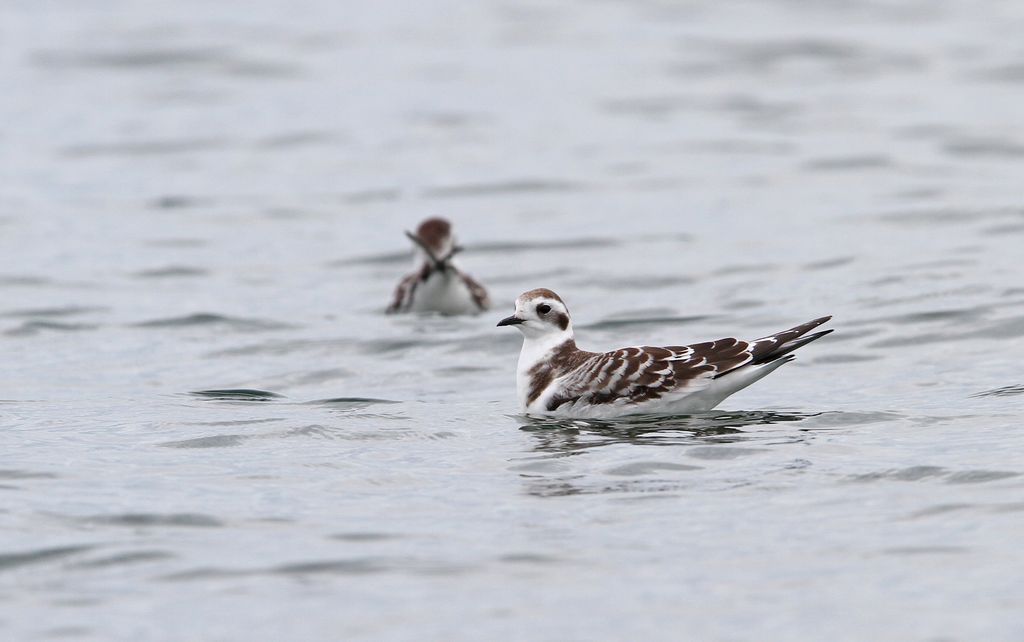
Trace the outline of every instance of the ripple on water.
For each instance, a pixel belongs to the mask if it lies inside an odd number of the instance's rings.
[[[400,538],[401,536],[389,533],[371,532],[348,532],[329,535],[330,539],[354,543],[365,543],[391,540]]]
[[[983,79],[992,81],[1012,83],[1024,83],[1024,63],[1011,63],[980,70],[977,75]]]
[[[156,198],[149,202],[150,207],[158,209],[178,209],[198,206],[212,201],[202,198],[179,194],[168,194]],[[208,243],[203,239],[180,238],[170,238],[166,239],[159,239],[148,242],[149,245],[159,247],[199,247],[204,246]]]
[[[325,383],[353,377],[356,374],[351,370],[344,368],[326,368],[315,370],[301,370],[293,371],[272,377],[271,380],[280,382],[281,386],[299,386]]]
[[[682,325],[700,322],[715,318],[710,315],[697,315],[683,316],[668,315],[664,316],[651,316],[616,318],[611,318],[593,323],[578,326],[579,329],[590,330],[604,330],[643,326]]]
[[[280,149],[339,143],[344,142],[343,138],[334,133],[327,131],[309,130],[305,131],[294,131],[261,138],[254,143],[256,147],[268,149]]]
[[[914,466],[906,468],[882,471],[853,476],[850,481],[863,482],[869,482],[881,480],[913,481],[944,476],[948,473],[945,468],[934,466]]]
[[[368,203],[397,201],[401,196],[403,191],[399,188],[381,188],[379,189],[368,189],[345,193],[340,197],[344,202],[357,204]]]
[[[803,164],[803,169],[810,171],[857,171],[867,169],[881,169],[893,167],[893,160],[890,156],[881,154],[830,157],[811,159]]]
[[[664,462],[652,461],[650,462],[634,462],[614,467],[604,471],[607,475],[626,476],[640,476],[654,474],[661,472],[676,471],[684,471],[701,470],[701,467],[669,462]]]
[[[188,394],[200,398],[218,401],[243,401],[266,402],[284,398],[282,395],[272,392],[254,389],[212,389],[189,392]]]
[[[879,360],[884,358],[880,355],[854,354],[832,354],[830,355],[824,355],[813,357],[809,362],[815,364],[837,364],[854,363]]]
[[[905,347],[937,343],[960,342],[967,339],[1002,340],[1007,339],[1013,339],[1024,336],[1024,315],[991,321],[983,325],[976,323],[972,325],[973,329],[965,331],[959,331],[916,333],[911,335],[890,337],[868,344],[868,348],[882,348]]]
[[[199,568],[163,576],[163,581],[185,581],[212,580],[244,576],[260,575],[295,576],[326,575],[362,575],[384,573],[392,573],[422,575],[441,575],[458,574],[470,569],[467,566],[444,562],[409,558],[387,557],[360,557],[358,558],[314,560],[277,565],[270,567],[249,569]]]
[[[1024,144],[1011,141],[1001,138],[997,139],[983,138],[953,140],[944,145],[944,150],[948,155],[970,158],[984,158],[1007,159],[1024,158]]]
[[[812,262],[804,264],[803,268],[807,270],[826,270],[844,266],[856,261],[856,256],[844,256]]]
[[[159,527],[163,526],[178,527],[196,527],[207,528],[224,526],[221,521],[211,516],[195,513],[120,513],[122,514],[98,515],[83,518],[79,521],[86,523],[118,526],[139,527]]]
[[[23,566],[51,561],[93,549],[91,545],[69,546],[45,548],[19,553],[0,553],[0,572]]]
[[[183,422],[184,425],[209,426],[217,427],[218,426],[240,426],[269,423],[284,421],[285,417],[265,417],[267,418],[232,420],[206,421]]]
[[[909,519],[916,519],[946,514],[975,508],[976,504],[960,503],[952,503],[948,504],[938,504],[915,512],[909,515]]]
[[[210,273],[202,268],[192,266],[178,265],[172,265],[159,268],[148,269],[135,272],[132,276],[141,279],[158,279],[181,278],[189,278],[206,276]]]
[[[769,451],[761,448],[747,448],[720,446],[703,446],[690,449],[686,451],[686,455],[699,459],[710,460],[729,460],[750,456]]]
[[[30,287],[48,285],[53,282],[49,279],[32,275],[18,275],[0,274],[0,287],[17,286],[26,286]]]
[[[74,316],[107,311],[109,308],[94,306],[67,305],[63,306],[48,308],[34,308],[10,311],[0,315],[4,317],[25,318],[49,318]]]
[[[948,208],[916,209],[895,211],[882,214],[876,217],[880,222],[901,225],[930,227],[936,225],[950,225],[973,224],[992,221],[991,219],[1019,215],[1020,209],[1011,207],[996,208],[958,209]],[[861,220],[858,216],[857,221]]]
[[[1016,477],[1022,473],[1007,471],[972,470],[953,473],[946,478],[946,482],[952,484],[968,484],[983,483]]]
[[[846,326],[857,326],[881,324],[919,325],[923,323],[956,322],[973,321],[980,318],[992,310],[992,306],[979,306],[970,308],[955,308],[917,312],[855,320],[845,322]]]
[[[219,326],[241,331],[253,331],[287,329],[296,327],[289,324],[273,321],[250,318],[232,317],[214,313],[196,313],[188,315],[154,319],[133,324],[133,327],[144,328],[183,328],[199,326]]]
[[[254,355],[286,355],[299,352],[320,351],[332,351],[343,348],[349,348],[359,343],[353,339],[343,338],[335,339],[299,340],[273,341],[263,341],[257,344],[247,345],[213,351],[205,355],[211,358],[247,356]]]
[[[1019,512],[1024,511],[1024,502],[1012,502],[1008,503],[984,504],[957,503],[938,504],[915,512],[909,515],[907,519],[917,519],[933,517],[953,513],[957,513],[965,511],[983,511],[996,514],[1002,513]]]
[[[554,556],[535,553],[523,552],[517,553],[510,553],[502,555],[497,558],[499,562],[511,564],[522,564],[537,565],[552,564],[561,562],[560,558]]]
[[[866,425],[882,422],[896,421],[907,418],[906,416],[895,412],[879,411],[849,412],[829,411],[808,416],[801,424],[801,428],[827,428]]]
[[[54,473],[14,469],[0,469],[0,479],[9,480],[36,479],[54,479],[58,477]]]
[[[4,334],[10,336],[33,336],[47,332],[74,332],[92,330],[97,329],[99,326],[95,324],[83,323],[73,323],[42,320],[33,320],[24,322],[17,327],[6,330]]]
[[[443,198],[493,196],[578,191],[583,189],[583,185],[573,181],[545,179],[519,179],[499,182],[465,184],[428,188],[424,190],[424,195],[430,198]]]
[[[35,65],[51,68],[145,68],[193,66],[220,63],[228,59],[229,51],[222,47],[160,47],[158,48],[137,48],[118,50],[45,50],[36,52],[32,58]]]
[[[449,439],[457,436],[456,433],[445,431],[434,432],[418,430],[412,427],[396,427],[378,428],[371,430],[356,430],[346,427],[312,424],[288,430],[283,436],[294,436],[320,438],[349,441],[380,441],[397,440],[407,442],[414,440],[429,441],[436,441]],[[401,421],[409,421],[408,417],[396,415],[390,415],[361,413],[348,415],[349,419],[354,419],[370,421],[378,420]]]
[[[1024,394],[1024,384],[1013,385],[1005,386],[981,392],[971,395],[972,398],[995,397],[1014,396]]]
[[[361,408],[373,405],[382,404],[396,404],[402,402],[379,398],[357,397],[337,397],[307,402],[311,404],[325,405],[337,408]]]
[[[195,73],[202,72],[214,74],[252,78],[287,78],[299,76],[302,68],[295,64],[241,57],[226,47],[158,47],[107,48],[78,50],[72,49],[38,51],[33,57],[34,64],[41,67],[60,69],[108,69],[129,72],[159,69],[188,69]]]
[[[900,469],[893,469],[851,476],[848,480],[853,482],[904,481],[942,480],[949,484],[975,484],[1001,480],[1019,476],[1021,473],[1009,471],[973,470],[955,472],[938,466],[919,465]]]
[[[621,241],[611,238],[589,237],[556,240],[540,239],[530,242],[497,241],[487,242],[476,242],[466,247],[465,255],[482,254],[512,254],[532,252],[543,252],[553,250],[566,250],[608,248],[620,245]],[[377,265],[407,263],[411,255],[409,250],[404,250],[338,260],[331,263],[331,267],[342,267],[352,265]],[[565,270],[553,270],[541,274],[563,274]],[[521,274],[516,279],[522,280]]]
[[[154,550],[142,550],[121,553],[91,560],[86,560],[73,565],[78,568],[101,568],[114,567],[147,562],[167,560],[177,558],[174,554],[166,551]]]
[[[892,547],[883,549],[883,553],[889,555],[900,555],[904,556],[911,555],[959,554],[971,552],[968,547],[956,546],[914,546]]]
[[[991,236],[1001,236],[1009,234],[1017,234],[1024,233],[1024,223],[1007,223],[984,228],[982,231],[983,234]]]
[[[251,437],[247,435],[231,434],[217,435],[160,443],[159,445],[163,447],[176,448],[220,448],[237,446],[242,444],[246,440]]]
[[[63,155],[70,158],[85,158],[103,156],[120,156],[125,157],[170,155],[175,154],[188,154],[225,148],[230,146],[229,142],[224,139],[216,138],[184,138],[178,139],[119,142],[79,144],[64,147],[60,150]]]
[[[696,278],[678,275],[653,276],[649,275],[627,276],[622,276],[607,274],[589,274],[565,282],[570,286],[586,287],[598,281],[602,287],[611,290],[647,289],[648,290],[670,288],[695,283]]]

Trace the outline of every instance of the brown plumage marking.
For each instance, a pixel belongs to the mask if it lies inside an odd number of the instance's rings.
[[[440,249],[444,243],[451,235],[451,226],[449,222],[442,218],[435,217],[424,221],[418,226],[416,234],[423,243],[431,249],[436,251]]]
[[[802,345],[833,331],[830,330],[806,336],[808,332],[830,320],[832,316],[825,316],[763,338],[753,341],[751,352],[754,363],[762,363],[782,356]]]
[[[537,288],[521,294],[521,298],[525,301],[529,301],[538,298],[547,298],[555,300],[565,305],[561,298],[555,293],[549,289],[545,288]]]
[[[569,339],[553,349],[550,357],[547,361],[538,363],[529,371],[530,381],[527,397],[527,405],[534,403],[555,378],[580,367],[594,353],[578,350],[574,340]]]
[[[571,368],[560,368],[549,362],[543,383],[544,389],[555,379],[564,377],[565,387],[547,403],[550,412],[564,404],[579,402],[591,404],[626,403],[634,404],[660,398],[666,394],[689,387],[712,378],[718,373],[732,370],[751,361],[750,344],[732,337],[688,346],[648,346],[627,348],[600,354],[589,353],[579,364]],[[542,394],[540,389],[529,401],[534,402]]]
[[[546,364],[538,364],[529,371],[530,381],[530,385],[527,396],[527,405],[534,403],[537,399],[550,384],[554,377],[554,370]]]
[[[391,304],[387,308],[386,313],[390,314],[409,309],[412,305],[417,287],[420,283],[425,282],[433,272],[433,268],[429,263],[425,263],[420,270],[409,274],[400,281],[394,292]]]
[[[479,310],[487,310],[490,306],[490,300],[486,289],[478,282],[467,274],[460,271],[456,270],[457,274],[469,291],[473,301]]]
[[[578,350],[573,339],[567,340],[551,352],[548,358],[531,367],[526,406],[536,404],[553,385],[557,388],[544,405],[547,411],[556,411],[562,406],[614,404],[619,406],[638,404],[672,395],[674,399],[705,390],[712,385],[712,380],[747,366],[769,363],[787,355],[794,350],[831,332],[831,330],[810,332],[832,317],[823,317],[755,341],[744,341],[731,337],[683,346],[652,346],[632,347],[601,353],[594,353]],[[526,302],[539,298],[561,301],[552,291],[540,288],[521,295]]]
[[[394,292],[392,300],[386,311],[389,314],[397,313],[410,305],[416,287],[419,281],[419,276],[417,272],[406,276],[399,283]]]

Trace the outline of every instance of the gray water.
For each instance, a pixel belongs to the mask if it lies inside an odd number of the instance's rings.
[[[0,5],[0,499],[0,637],[6,640],[624,640],[1024,640],[1024,425],[1024,283],[1020,268],[1024,230],[1024,5],[1017,1],[841,2],[371,2],[8,0]],[[799,359],[703,416],[599,423],[540,421],[518,416],[513,385],[519,333],[495,326],[521,291],[544,285],[565,296],[586,349],[759,336],[829,313],[837,332],[801,350]],[[477,318],[386,317],[382,310],[409,261],[404,231],[431,214],[449,217],[467,248],[463,266],[490,287],[496,308]]]

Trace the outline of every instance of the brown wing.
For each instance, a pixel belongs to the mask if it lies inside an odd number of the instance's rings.
[[[594,354],[560,382],[560,391],[547,403],[550,412],[564,404],[579,401],[589,404],[617,403],[636,403],[660,398],[669,393],[682,392],[696,392],[707,387],[715,376],[751,362],[750,343],[731,338],[685,346],[652,347],[648,346],[626,348],[606,353]]]
[[[573,362],[560,382],[560,390],[547,404],[549,412],[564,404],[579,401],[589,404],[618,403],[636,403],[660,398],[670,393],[697,392],[707,387],[713,379],[749,364],[762,364],[781,358],[794,350],[831,332],[831,330],[809,333],[832,317],[822,317],[767,337],[750,342],[729,338],[684,346],[648,347],[632,347],[605,353],[590,354],[577,365]]]
[[[416,288],[421,279],[419,273],[414,273],[408,275],[402,279],[396,287],[391,302],[386,311],[389,314],[400,312],[408,309],[412,302]]]
[[[490,306],[490,300],[486,289],[477,281],[465,273],[458,271],[457,273],[467,287],[477,308],[481,311],[487,310]]]

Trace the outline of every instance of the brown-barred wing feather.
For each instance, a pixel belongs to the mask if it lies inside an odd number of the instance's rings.
[[[417,272],[408,275],[401,280],[395,289],[392,300],[386,311],[389,314],[396,313],[408,308],[412,301],[417,286],[420,280],[420,276]]]
[[[485,288],[477,281],[459,270],[458,274],[469,291],[474,302],[478,309],[482,311],[489,309],[490,305],[489,297]]]
[[[610,352],[592,355],[559,381],[559,390],[546,405],[552,411],[564,404],[579,402],[587,404],[636,403],[660,398],[670,393],[692,393],[706,388],[716,375],[733,370],[752,361],[750,343],[729,338],[687,346],[654,347],[650,346],[626,348]]]

